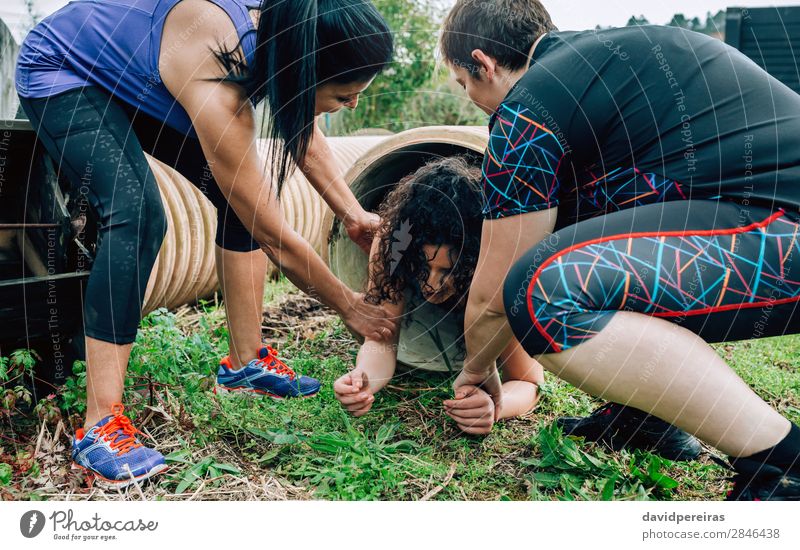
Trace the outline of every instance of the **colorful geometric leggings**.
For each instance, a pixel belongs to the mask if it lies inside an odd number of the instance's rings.
[[[710,200],[685,200],[636,207],[576,223],[555,232],[524,255],[511,269],[504,286],[504,307],[516,337],[531,356],[560,352],[582,343],[602,330],[616,311],[629,311],[663,318],[691,330],[710,343],[800,333],[800,255],[798,251],[800,216],[795,212]]]

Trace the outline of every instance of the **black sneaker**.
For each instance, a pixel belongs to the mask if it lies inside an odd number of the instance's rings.
[[[616,451],[623,449],[639,449],[651,452],[670,460],[682,460],[686,461],[695,459],[702,453],[702,447],[695,437],[660,419],[634,408],[614,403],[608,403],[593,411],[588,417],[564,417],[556,419],[556,423],[562,430],[563,434],[583,437],[588,441],[601,443]]]
[[[732,479],[734,486],[728,494],[726,500],[733,501],[764,501],[768,500],[783,501],[800,501],[800,472],[788,472],[780,468],[743,458],[731,460],[736,473]]]

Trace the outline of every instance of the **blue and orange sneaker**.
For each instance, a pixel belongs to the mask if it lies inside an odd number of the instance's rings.
[[[214,393],[243,392],[265,395],[277,399],[288,397],[309,397],[315,395],[320,389],[321,385],[319,381],[310,377],[299,375],[278,357],[277,350],[267,345],[258,350],[257,358],[237,370],[232,369],[229,356],[221,360],[217,375],[217,384]]]
[[[78,429],[72,443],[72,452],[73,468],[83,469],[94,476],[103,485],[116,488],[124,488],[134,483],[142,481],[164,471],[168,467],[162,454],[145,446],[136,438],[136,434],[141,432],[133,426],[129,418],[123,415],[124,408],[122,404],[115,404],[112,408],[112,414],[105,417],[86,432],[82,429]]]

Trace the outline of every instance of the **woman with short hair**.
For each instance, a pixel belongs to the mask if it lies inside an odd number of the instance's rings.
[[[800,333],[800,241],[800,96],[731,47],[711,37],[676,27],[647,26],[559,33],[539,0],[458,1],[444,23],[441,49],[456,78],[474,102],[490,115],[490,136],[483,167],[485,197],[482,248],[467,307],[467,358],[455,388],[479,385],[503,400],[494,360],[513,337],[547,369],[585,391],[644,410],[683,429],[730,455],[736,473],[732,499],[800,499],[800,429],[754,393],[708,344],[714,342]]]

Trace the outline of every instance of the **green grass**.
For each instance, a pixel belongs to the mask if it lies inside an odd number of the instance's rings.
[[[413,499],[546,500],[723,499],[727,472],[706,457],[693,463],[670,462],[644,452],[617,453],[561,435],[551,424],[557,416],[589,413],[600,402],[548,375],[537,410],[523,418],[498,423],[488,437],[463,436],[441,410],[441,400],[449,396],[450,375],[403,373],[378,397],[371,413],[357,420],[346,415],[333,397],[332,382],[352,366],[358,347],[338,320],[308,337],[292,338],[280,351],[296,370],[323,380],[321,395],[310,399],[280,401],[236,395],[215,396],[211,391],[217,361],[227,353],[225,318],[220,308],[208,304],[190,322],[163,311],[150,315],[144,322],[132,356],[124,401],[135,422],[145,421],[171,463],[171,473],[156,480],[149,496],[163,498],[197,493],[200,498],[216,498],[239,479],[255,480],[268,474],[290,489],[290,495],[326,499]],[[717,349],[756,391],[793,421],[800,424],[800,337],[789,337],[721,345]],[[44,487],[42,469],[32,454],[39,425],[21,414],[4,419],[15,427],[16,442],[12,447],[5,439],[0,457],[0,494],[5,498],[55,498]],[[86,381],[79,365],[77,374],[55,398],[66,418],[82,413]],[[292,286],[283,281],[269,285],[267,303],[284,295]],[[169,419],[160,421],[151,418],[153,409],[165,412]]]

